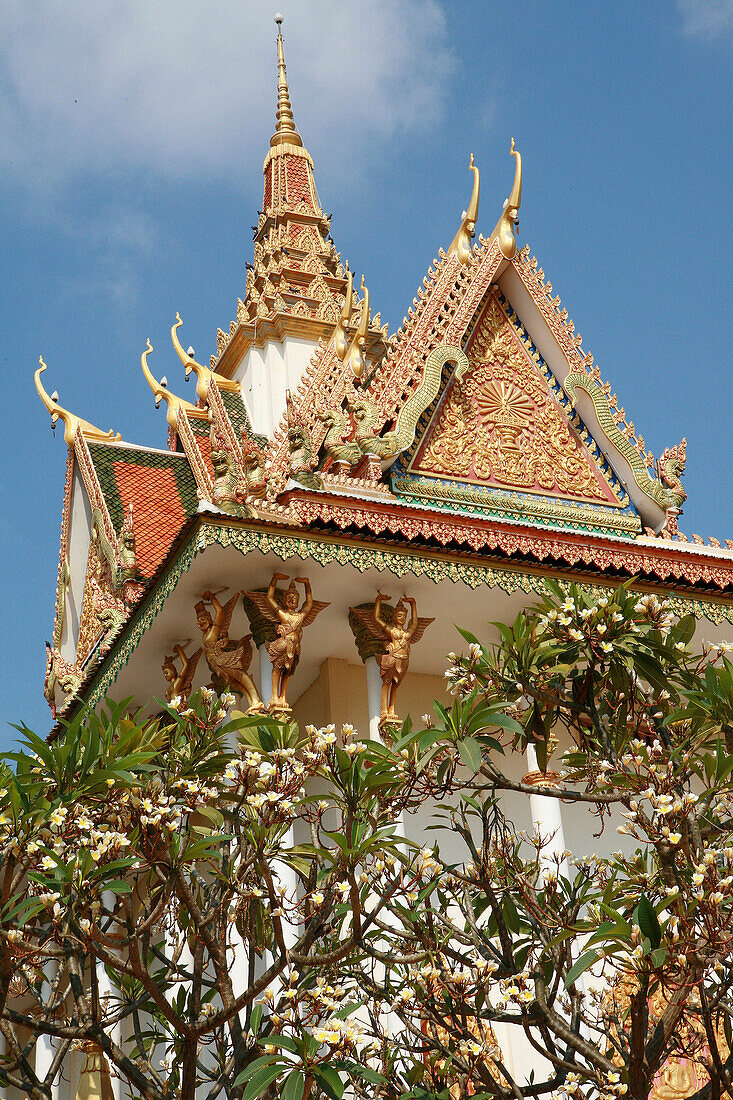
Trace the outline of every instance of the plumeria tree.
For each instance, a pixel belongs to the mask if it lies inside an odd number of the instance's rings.
[[[550,584],[547,599],[510,625],[498,625],[500,643],[486,647],[467,634],[467,655],[454,658],[448,674],[457,701],[450,712],[440,707],[436,729],[419,735],[419,752],[445,756],[441,768],[454,797],[443,811],[438,837],[461,837],[464,858],[435,866],[415,905],[400,912],[404,931],[401,949],[429,945],[428,959],[408,967],[398,961],[387,970],[399,1020],[423,1050],[428,1069],[414,1095],[432,1095],[453,1085],[451,1095],[631,1097],[646,1100],[657,1086],[660,1097],[721,1097],[733,1086],[731,1027],[733,967],[733,778],[733,669],[730,643],[692,652],[693,618],[674,616],[665,600],[630,594],[627,586],[600,598]],[[623,848],[611,855],[559,852],[547,857],[548,835],[518,831],[502,812],[502,795],[510,790],[583,805],[589,816],[588,838],[610,828],[623,836]],[[519,1030],[544,1067],[531,1081],[513,1079],[502,1057],[495,1030]],[[511,779],[505,766],[508,752],[533,743],[547,781],[538,786]],[[568,744],[560,772],[546,771],[554,733]],[[516,721],[516,728],[500,738],[494,726],[497,707]],[[461,779],[459,764],[475,776]]]
[[[7,760],[0,804],[0,1028],[6,1042],[0,1080],[45,1099],[71,1046],[93,1043],[136,1097],[338,1099],[346,1093],[371,1100],[483,1097],[650,1097],[655,1080],[707,1098],[731,1089],[731,957],[733,669],[724,646],[699,654],[689,648],[695,624],[653,596],[633,596],[625,585],[607,597],[550,585],[545,600],[498,630],[493,646],[467,635],[464,655],[452,655],[448,676],[456,701],[416,729],[408,721],[390,745],[360,738],[351,727],[318,729],[237,714],[234,698],[203,690],[186,707],[167,705],[154,721],[131,717],[129,703],[79,715],[49,744],[23,729],[23,746]],[[560,852],[543,829],[523,830],[506,815],[507,794],[537,794],[581,805],[594,832],[619,830],[621,850],[611,855]],[[540,787],[519,781],[510,760],[532,742],[542,774]],[[433,807],[433,843],[410,842],[412,813]],[[34,1072],[36,1044],[46,1044],[43,1077]],[[565,750],[556,764],[551,757],[555,735]]]

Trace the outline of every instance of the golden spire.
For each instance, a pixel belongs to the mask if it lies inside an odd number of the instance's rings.
[[[339,320],[336,326],[333,339],[336,352],[341,360],[345,360],[348,349],[348,341],[347,334],[353,308],[353,273],[347,269],[347,283],[344,301]]]
[[[369,291],[365,284],[364,276],[362,274],[361,289],[365,292],[358,327],[343,359],[344,363],[350,367],[353,374],[356,379],[360,378],[366,366],[365,352],[366,346],[366,340],[370,319]]]
[[[471,154],[469,168],[474,174],[474,178],[472,194],[467,211],[464,213],[460,227],[448,250],[449,255],[455,252],[462,264],[467,263],[471,256],[472,240],[475,234],[475,228],[479,210],[479,192],[480,186],[479,171],[474,162],[473,154]]]
[[[238,383],[223,376],[198,363],[192,356],[191,351],[185,352],[178,338],[177,329],[183,324],[178,312],[176,312],[176,321],[171,330],[171,338],[177,354],[184,366],[186,379],[188,379],[192,371],[196,372],[197,380],[196,392],[198,397],[205,401],[208,399],[209,384],[213,380],[220,390],[239,392],[239,387]]]
[[[203,410],[197,408],[193,405],[168,391],[165,384],[167,379],[163,378],[159,383],[153,376],[147,364],[147,358],[153,348],[148,337],[146,350],[141,354],[141,364],[144,375],[155,397],[155,404],[158,409],[161,399],[167,403],[166,421],[175,432],[177,430],[178,418],[181,412],[187,414],[192,412],[199,416],[206,415]]]
[[[302,141],[295,128],[293,114],[289,94],[283,48],[282,27],[283,17],[278,13],[274,19],[278,27],[277,43],[278,65],[278,102],[276,116],[276,129],[270,143],[271,147],[283,144],[302,146]]]
[[[505,202],[503,212],[492,234],[492,238],[497,237],[501,254],[508,259],[512,259],[516,252],[515,228],[518,224],[518,214],[521,203],[522,175],[522,165],[521,156],[515,147],[514,139],[512,137],[510,153],[516,160],[514,182],[510,196]]]
[[[121,439],[120,433],[115,434],[111,428],[106,434],[91,424],[59,406],[56,393],[49,396],[40,380],[40,376],[48,367],[39,355],[39,366],[35,372],[35,383],[37,391],[44,405],[51,415],[52,426],[60,419],[64,421],[64,438],[67,445],[72,445],[79,429],[85,438],[94,442],[109,440],[117,441]]]

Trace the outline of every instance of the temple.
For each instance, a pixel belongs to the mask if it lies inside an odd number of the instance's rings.
[[[154,715],[159,703],[206,684],[238,693],[244,709],[288,714],[314,724],[351,722],[362,732],[384,737],[408,712],[419,716],[444,695],[445,652],[461,646],[455,624],[486,638],[490,621],[511,619],[537,596],[548,577],[602,591],[630,578],[637,589],[661,594],[696,617],[698,639],[721,640],[733,623],[733,544],[683,533],[685,439],[654,457],[589,352],[530,246],[516,243],[522,184],[522,159],[512,140],[505,191],[492,188],[488,235],[479,234],[480,170],[472,155],[466,180],[468,206],[451,243],[434,241],[436,255],[393,335],[372,308],[368,289],[337,249],[317,192],[314,164],[296,127],[278,28],[276,125],[263,165],[264,185],[252,260],[230,324],[216,332],[216,352],[205,366],[188,347],[181,318],[172,318],[171,339],[182,379],[195,375],[195,402],[178,397],[168,350],[142,349],[140,382],[165,411],[168,444],[144,448],[89,424],[48,395],[41,362],[35,384],[53,421],[62,420],[68,451],[55,616],[43,688],[56,722],[106,698],[133,699]],[[585,846],[584,824],[578,812],[563,806],[556,843]],[[537,797],[516,812],[528,826],[557,808]],[[517,759],[517,775],[532,775],[533,760]],[[526,1052],[504,1052],[511,1070]]]

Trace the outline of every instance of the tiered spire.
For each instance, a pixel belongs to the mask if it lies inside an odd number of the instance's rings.
[[[276,125],[264,163],[263,205],[254,237],[254,264],[248,267],[244,299],[238,300],[237,317],[227,333],[220,329],[217,335],[217,355],[211,358],[220,372],[227,375],[249,346],[288,335],[329,339],[341,315],[346,293],[347,273],[330,236],[330,217],[323,212],[316,189],[313,162],[295,126],[288,85],[281,25],[282,17],[276,16],[278,72]],[[376,353],[382,352],[387,330],[381,331],[379,314],[371,321],[368,345]],[[360,310],[355,294],[351,329],[358,324]]]
[[[276,131],[271,140],[271,146],[276,146],[286,141],[297,146],[301,146],[302,142],[295,128],[287,81],[282,34],[282,17],[278,14],[275,19],[278,29],[277,43],[278,59],[278,99]]]

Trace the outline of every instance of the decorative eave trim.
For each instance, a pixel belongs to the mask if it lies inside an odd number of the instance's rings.
[[[649,476],[648,467],[652,455],[644,456],[644,438],[636,435],[633,424],[627,424],[622,415],[614,416],[609,395],[611,387],[603,382],[592,355],[581,352],[582,336],[574,332],[574,325],[566,309],[560,309],[560,297],[552,298],[552,284],[545,281],[545,275],[535,256],[530,259],[530,248],[527,244],[511,261],[511,266],[540,314],[543,321],[559,348],[568,365],[568,376],[560,382],[574,405],[579,388],[587,394],[594,409],[601,435],[606,439],[612,451],[617,453],[628,465],[636,487],[652,506],[660,509],[662,516],[670,505],[669,495],[660,480]]]
[[[284,532],[273,527],[255,526],[240,522],[214,521],[198,516],[135,610],[87,684],[81,687],[76,705],[95,706],[109,690],[121,669],[128,663],[143,635],[155,620],[180,579],[189,569],[196,557],[210,546],[234,547],[243,554],[274,554],[284,561],[294,558],[314,560],[323,566],[332,563],[352,566],[359,572],[375,569],[392,573],[395,577],[424,576],[436,583],[466,583],[471,589],[497,587],[509,594],[516,592],[544,594],[547,569],[527,563],[500,563],[478,559],[468,560],[465,554],[410,547],[393,546],[388,549],[378,543],[346,539],[342,536],[308,532]],[[671,606],[679,613],[690,613],[716,624],[733,621],[733,600],[712,596],[694,596],[675,592],[671,597]],[[559,579],[578,582],[584,590],[601,594],[616,586],[615,580],[598,577],[591,580],[568,569]],[[642,591],[668,591],[664,585],[641,583],[634,586]]]
[[[53,627],[53,648],[60,649],[67,587],[68,587],[68,559],[72,493],[73,487],[73,478],[75,467],[74,445],[69,445],[67,449],[67,459],[61,523],[59,561]]]
[[[110,553],[115,563],[119,563],[120,555],[118,538],[107,505],[91,456],[87,442],[81,433],[77,432],[74,443],[75,458],[86,491],[91,505],[94,523],[94,513],[98,511],[105,538],[108,544]]]
[[[303,527],[318,521],[341,529],[356,528],[377,536],[393,535],[414,542],[419,540],[439,542],[443,547],[453,543],[455,555],[465,546],[475,553],[485,552],[527,556],[539,562],[550,561],[573,567],[594,567],[604,571],[611,568],[631,577],[639,575],[661,583],[706,584],[729,590],[733,600],[733,555],[726,551],[677,554],[679,544],[662,540],[644,540],[643,546],[635,539],[584,531],[572,532],[523,524],[509,517],[501,520],[442,513],[404,507],[399,513],[393,505],[362,500],[356,508],[354,499],[329,497],[326,501],[317,493],[302,489],[283,498],[297,515]]]

